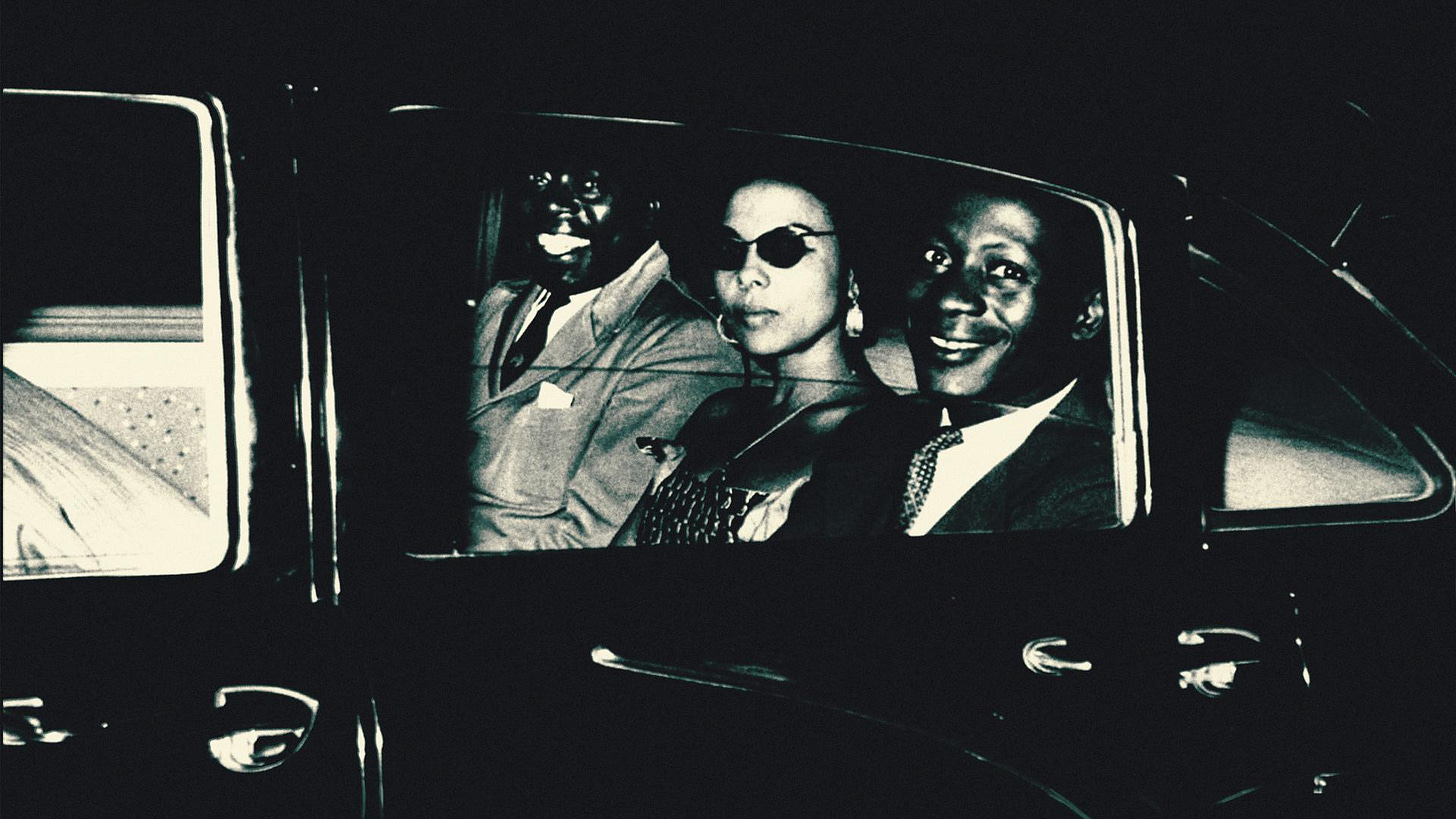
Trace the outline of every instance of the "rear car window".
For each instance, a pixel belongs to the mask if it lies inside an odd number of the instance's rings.
[[[170,574],[203,571],[219,564],[228,542],[222,516],[213,514],[224,496],[222,372],[218,315],[218,212],[210,113],[201,103],[180,98],[6,90],[4,97],[3,192],[0,263],[4,279],[4,576],[8,578],[86,574]]]
[[[1414,456],[1411,446],[1368,408],[1356,395],[1302,352],[1283,330],[1244,299],[1205,277],[1198,282],[1199,315],[1209,317],[1205,331],[1210,407],[1215,418],[1218,469],[1206,495],[1206,505],[1215,512],[1291,511],[1285,523],[1305,521],[1310,510],[1329,507],[1349,507],[1346,516],[1359,520],[1361,507],[1381,504],[1389,515],[1396,505],[1421,501],[1437,491],[1438,479]],[[1226,269],[1206,257],[1195,256],[1196,265],[1229,275]]]

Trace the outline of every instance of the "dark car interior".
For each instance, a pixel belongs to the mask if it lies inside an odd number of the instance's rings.
[[[460,517],[448,509],[450,470],[439,468],[461,450],[451,436],[419,432],[450,430],[464,400],[463,357],[469,349],[474,305],[493,280],[511,277],[514,232],[506,190],[525,153],[520,146],[569,143],[562,130],[581,143],[615,145],[660,160],[640,166],[662,192],[662,242],[672,261],[672,274],[687,292],[711,307],[710,273],[698,258],[706,240],[715,235],[722,202],[733,184],[775,168],[832,181],[848,192],[874,191],[873,196],[854,196],[855,271],[867,320],[864,354],[878,379],[899,392],[915,391],[915,372],[903,340],[905,272],[917,255],[906,250],[927,219],[924,211],[956,186],[1006,185],[999,174],[919,157],[870,152],[830,143],[747,133],[701,131],[678,126],[548,118],[520,121],[417,106],[400,106],[380,121],[380,133],[359,141],[360,155],[331,158],[317,194],[347,205],[335,235],[351,237],[348,245],[328,248],[339,266],[331,279],[331,298],[340,308],[333,329],[337,336],[340,412],[356,414],[356,442],[342,456],[367,459],[359,473],[390,476],[344,488],[343,497],[363,519],[389,508],[433,508],[438,513],[412,516],[406,525],[394,514],[379,525],[407,528],[407,552],[447,553],[458,546],[460,536],[437,528]],[[365,163],[381,172],[369,189],[337,188],[355,179],[350,163]],[[1098,245],[1103,231],[1093,199],[1079,228]],[[745,378],[762,379],[748,359]]]

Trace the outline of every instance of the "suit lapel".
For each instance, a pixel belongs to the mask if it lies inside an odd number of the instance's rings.
[[[667,279],[668,259],[660,247],[655,243],[624,273],[604,286],[593,301],[569,320],[546,345],[534,364],[505,390],[500,389],[499,365],[511,342],[519,332],[529,310],[528,306],[541,292],[539,286],[529,282],[509,282],[491,290],[480,314],[486,317],[477,330],[478,345],[490,345],[488,349],[478,348],[476,366],[488,369],[484,394],[477,393],[472,403],[475,410],[486,404],[534,387],[542,381],[576,362],[595,349],[600,340],[615,334],[624,320],[630,318],[658,281]]]
[[[473,365],[477,374],[473,382],[471,406],[478,408],[499,395],[499,364],[507,344],[505,339],[510,338],[518,331],[525,312],[520,306],[529,302],[535,288],[527,282],[504,282],[487,292],[478,310],[479,317],[475,331],[475,347]]]
[[[991,470],[966,493],[956,503],[932,529],[932,533],[990,531],[1006,530],[1013,525],[1012,512],[1022,503],[1028,479],[1045,471],[1049,463],[1063,448],[1064,437],[1057,424],[1049,419],[1039,424],[1019,447]],[[1069,405],[1071,394],[1058,406],[1059,410]]]
[[[497,390],[497,397],[514,394],[531,388],[582,358],[595,347],[588,308],[579,311],[562,326],[546,345],[534,363],[503,391]],[[518,317],[515,329],[520,329]],[[521,309],[522,316],[527,311]],[[494,370],[498,375],[498,366]]]

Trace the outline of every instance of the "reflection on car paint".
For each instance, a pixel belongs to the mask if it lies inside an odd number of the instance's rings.
[[[75,735],[71,732],[66,730],[47,730],[39,717],[32,714],[12,713],[12,709],[40,709],[44,707],[44,701],[39,697],[6,698],[3,704],[5,720],[3,738],[3,744],[9,746],[17,746],[37,743],[44,744],[54,744],[62,742]]]
[[[1240,636],[1256,642],[1261,642],[1261,638],[1256,634],[1247,630],[1231,627],[1210,627],[1183,631],[1178,634],[1177,640],[1180,645],[1201,645],[1205,643],[1204,635],[1213,634],[1218,634]]]
[[[1329,784],[1329,779],[1340,775],[1340,772],[1323,772],[1313,777],[1313,794],[1322,794],[1324,790]]]
[[[1260,660],[1239,660],[1219,662],[1193,669],[1180,671],[1179,689],[1192,688],[1204,696],[1217,699],[1230,689],[1237,671],[1237,666],[1258,663]]]
[[[1242,789],[1220,799],[1216,800],[1215,804],[1223,805],[1255,792],[1259,789],[1259,785]]]
[[[255,772],[270,769],[285,760],[291,744],[287,737],[291,735],[294,739],[301,740],[304,732],[302,728],[289,729],[285,728],[273,729],[255,728],[235,732],[209,740],[209,748],[213,757],[227,770],[239,773]]]
[[[771,669],[762,666],[707,662],[695,667],[622,657],[605,646],[597,646],[589,653],[593,662],[604,667],[717,687],[746,691],[763,690],[792,682],[791,678]]]

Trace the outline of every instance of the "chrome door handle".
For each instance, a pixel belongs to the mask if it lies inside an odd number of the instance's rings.
[[[1076,661],[1058,658],[1046,653],[1043,649],[1051,647],[1062,647],[1067,645],[1066,639],[1059,637],[1049,637],[1031,640],[1022,648],[1022,659],[1027,668],[1035,673],[1059,676],[1065,671],[1091,671],[1092,663],[1086,660]]]
[[[262,685],[239,685],[220,687],[214,695],[214,707],[220,711],[226,709],[224,722],[240,726],[209,741],[209,749],[214,759],[227,770],[239,773],[252,773],[270,770],[282,764],[304,746],[314,726],[319,705],[318,700],[287,688]]]
[[[3,745],[16,746],[32,744],[54,744],[62,742],[75,735],[70,731],[61,729],[47,728],[37,712],[44,708],[44,701],[39,696],[3,699]]]
[[[1232,689],[1234,681],[1240,666],[1258,664],[1259,659],[1236,659],[1210,663],[1196,668],[1179,671],[1179,689],[1191,689],[1208,698],[1220,698]],[[1206,635],[1218,635],[1238,637],[1256,643],[1262,643],[1260,635],[1246,629],[1224,626],[1214,626],[1180,631],[1177,636],[1177,643],[1184,646],[1198,646],[1207,644]]]

